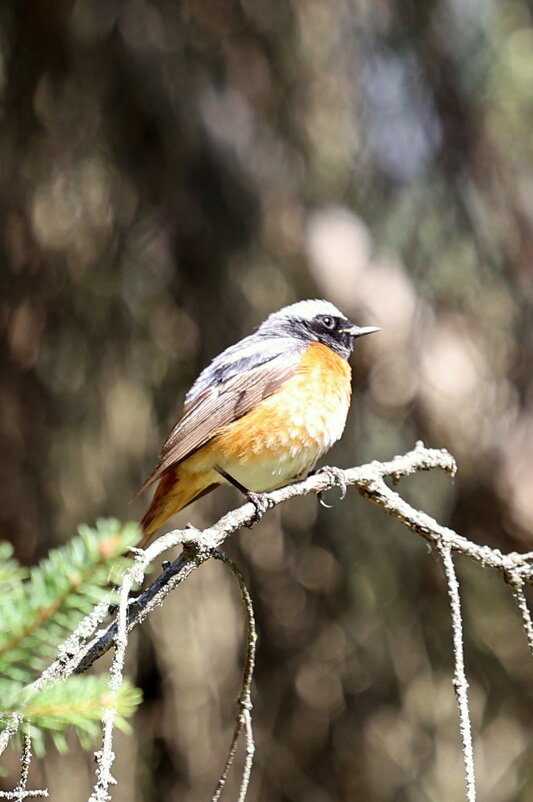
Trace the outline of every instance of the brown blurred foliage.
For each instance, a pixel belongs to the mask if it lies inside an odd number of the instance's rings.
[[[141,515],[146,500],[127,503],[152,466],[188,386],[204,363],[281,305],[305,297],[327,297],[362,324],[379,325],[384,331],[361,345],[354,359],[356,393],[345,436],[328,459],[342,467],[408,450],[417,438],[452,451],[461,469],[455,482],[432,475],[403,483],[408,498],[470,538],[507,550],[533,548],[533,335],[532,12],[526,0],[395,2],[391,0],[254,0],[8,0],[0,6],[1,402],[0,535],[15,542],[19,558],[30,563],[73,533],[77,523],[108,513],[124,519]],[[461,799],[463,776],[451,677],[450,627],[445,585],[425,546],[353,493],[328,512],[306,497],[283,506],[229,547],[248,577],[257,608],[260,637],[254,696],[257,757],[249,799],[257,802]],[[242,657],[243,622],[237,592],[222,566],[207,564],[138,634],[129,669],[146,694],[131,737],[120,740],[115,800],[206,800],[211,794],[229,743]],[[500,579],[460,562],[480,797],[495,802],[532,799],[531,668],[516,612]],[[91,758],[75,750],[68,758],[50,755],[40,768],[55,800],[85,799],[92,780]],[[204,526],[241,499],[221,489],[179,518]]]

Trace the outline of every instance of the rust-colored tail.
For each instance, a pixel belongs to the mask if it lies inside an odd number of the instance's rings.
[[[161,478],[150,505],[141,522],[144,535],[138,547],[145,548],[158,528],[169,518],[200,497],[214,489],[217,483],[212,482],[208,472],[192,473],[186,470],[185,463],[172,469]]]

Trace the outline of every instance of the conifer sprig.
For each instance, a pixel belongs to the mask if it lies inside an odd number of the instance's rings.
[[[56,655],[58,646],[69,637],[83,617],[101,600],[108,597],[111,604],[116,596],[110,585],[110,572],[117,574],[131,562],[120,556],[139,541],[140,533],[136,524],[121,524],[115,519],[101,519],[94,528],[83,525],[79,527],[78,536],[65,545],[53,550],[36,566],[28,571],[16,562],[10,544],[0,543],[0,729],[10,721],[11,714],[18,713],[23,717],[23,731],[30,733],[36,750],[42,754],[44,750],[43,732],[50,732],[57,749],[66,749],[65,733],[68,727],[73,726],[84,745],[99,732],[99,723],[104,711],[111,703],[107,676],[74,676],[38,688],[29,687]],[[128,682],[124,682],[113,704],[117,712],[117,724],[123,729],[126,725],[125,718],[131,714],[140,701],[140,693]]]

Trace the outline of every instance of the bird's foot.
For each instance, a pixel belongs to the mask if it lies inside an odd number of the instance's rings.
[[[344,474],[344,471],[338,468],[329,466],[324,466],[314,471],[314,474],[325,474],[333,486],[338,486],[341,491],[340,500],[342,501],[346,497],[347,491],[347,486]],[[324,499],[324,491],[319,491],[317,494],[320,504],[325,508],[330,509],[332,505],[327,504]]]
[[[274,502],[270,499],[266,493],[257,493],[249,490],[246,495],[248,499],[255,507],[255,512],[251,521],[246,525],[249,529],[256,523],[258,523],[266,512],[274,506]]]
[[[228,482],[242,492],[255,507],[255,513],[252,519],[246,526],[250,529],[256,523],[260,521],[266,511],[274,506],[274,503],[265,492],[257,492],[251,491],[233,477],[221,467],[217,465],[216,471],[222,475]]]

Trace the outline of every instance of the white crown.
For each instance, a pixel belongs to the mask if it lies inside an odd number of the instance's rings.
[[[282,318],[294,318],[302,320],[311,320],[318,315],[329,315],[343,319],[346,317],[340,310],[331,303],[322,299],[310,299],[297,302],[287,306],[271,314],[265,322],[276,320]]]

